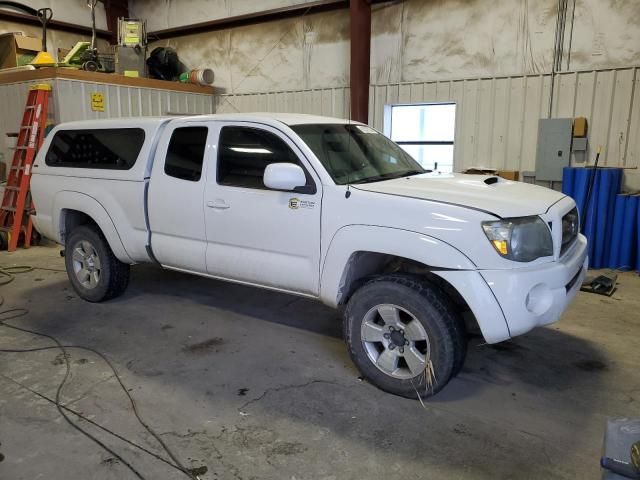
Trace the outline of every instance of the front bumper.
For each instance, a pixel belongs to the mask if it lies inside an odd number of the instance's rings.
[[[540,265],[506,270],[485,270],[479,271],[491,290],[502,310],[511,337],[523,334],[537,326],[546,325],[557,321],[573,299],[580,288],[588,266],[587,241],[583,235],[579,235],[571,248],[560,258],[556,261]]]

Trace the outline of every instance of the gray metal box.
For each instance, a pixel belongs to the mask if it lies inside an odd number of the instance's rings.
[[[538,137],[536,157],[536,180],[551,181],[561,181],[562,177],[563,167],[569,166],[570,160],[572,133],[572,118],[564,118],[562,119],[539,119]]]
[[[139,77],[146,77],[146,65],[145,61],[146,55],[146,47],[138,48],[122,46],[115,46],[115,67],[116,73],[123,74],[127,71],[137,71]]]
[[[573,137],[572,151],[577,152],[583,152],[587,150],[587,138],[585,137]]]

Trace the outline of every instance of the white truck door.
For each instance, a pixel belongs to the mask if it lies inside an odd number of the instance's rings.
[[[205,197],[206,232],[208,243],[206,255],[208,273],[214,276],[317,296],[319,288],[321,197],[322,193],[320,181],[301,151],[287,135],[277,129],[260,124],[216,122],[220,127],[217,144],[217,167],[209,169]],[[278,191],[267,189],[263,182],[263,174],[267,165],[280,162],[295,163],[302,167],[307,177],[307,185],[294,191]]]
[[[206,236],[203,207],[207,161],[211,151],[209,127],[204,123],[190,122],[174,125],[170,124],[164,132],[156,151],[152,171],[148,194],[149,225],[151,232],[151,246],[155,257],[163,266],[206,274]]]

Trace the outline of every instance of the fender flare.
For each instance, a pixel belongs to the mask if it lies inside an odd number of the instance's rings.
[[[457,290],[472,311],[485,339],[489,343],[494,343],[508,339],[511,335],[505,316],[497,300],[471,260],[454,246],[436,238],[413,231],[385,227],[362,225],[350,225],[338,230],[331,241],[325,256],[321,273],[320,296],[323,302],[335,308],[339,304],[344,286],[346,272],[353,254],[360,251],[366,251],[399,256],[419,262],[433,268],[433,273],[441,277]]]
[[[460,251],[451,245],[436,238],[413,231],[394,228],[366,225],[348,225],[338,230],[334,235],[329,245],[322,265],[320,287],[320,296],[323,302],[333,307],[337,307],[341,298],[344,276],[349,266],[349,261],[353,254],[360,251],[365,251],[393,255],[410,259],[437,269],[470,270],[476,270],[474,263]]]
[[[130,264],[134,263],[127,252],[113,221],[104,207],[94,198],[86,194],[80,192],[64,190],[56,193],[53,203],[53,226],[56,227],[57,242],[63,244],[63,238],[62,233],[64,229],[62,211],[66,209],[79,211],[89,216],[98,226],[101,230],[114,254],[120,261]]]

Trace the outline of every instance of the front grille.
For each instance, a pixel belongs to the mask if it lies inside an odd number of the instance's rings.
[[[579,232],[579,216],[576,206],[571,211],[564,215],[562,219],[562,238],[560,255],[563,255],[576,239]]]

